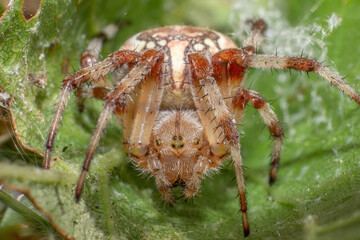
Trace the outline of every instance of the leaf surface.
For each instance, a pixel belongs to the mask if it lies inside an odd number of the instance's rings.
[[[9,143],[0,149],[0,179],[30,190],[35,199],[52,215],[63,229],[77,239],[240,239],[242,229],[233,171],[231,164],[225,164],[220,173],[204,179],[200,194],[189,203],[179,199],[172,209],[163,203],[152,179],[145,178],[128,162],[121,146],[122,130],[114,117],[110,123],[94,159],[80,204],[75,203],[73,195],[78,173],[103,103],[87,99],[85,113],[79,114],[72,94],[56,139],[54,155],[59,159],[54,168],[46,173],[38,169],[42,159],[41,155],[29,153],[28,149],[39,153],[43,152],[49,126],[63,78],[79,69],[79,59],[89,40],[108,24],[121,21],[122,27],[115,38],[107,42],[102,53],[103,58],[118,48],[125,39],[142,30],[157,26],[176,24],[187,24],[214,28],[225,33],[235,32],[234,37],[239,37],[237,31],[242,23],[235,21],[240,15],[253,10],[256,17],[275,18],[274,13],[281,12],[277,22],[269,20],[269,40],[264,42],[265,54],[274,54],[277,48],[281,56],[289,53],[298,57],[304,49],[329,64],[331,69],[347,76],[346,81],[359,92],[360,66],[360,34],[358,30],[360,4],[356,1],[270,1],[270,5],[258,0],[245,6],[243,1],[234,1],[245,10],[233,7],[229,24],[230,4],[226,1],[147,1],[143,0],[131,1],[66,1],[42,0],[40,10],[34,18],[26,23],[22,16],[22,1],[15,0],[0,21],[0,86],[13,97],[11,111],[17,136],[11,136],[18,150],[11,150]],[[354,239],[360,235],[360,147],[359,107],[336,89],[313,74],[286,73],[273,71],[250,70],[247,87],[260,92],[273,106],[285,130],[285,143],[277,182],[270,188],[267,183],[271,148],[271,139],[256,111],[249,106],[240,130],[244,133],[241,138],[244,161],[251,232],[249,239]],[[27,221],[12,210],[8,209],[0,214],[1,229]],[[302,43],[294,44],[297,35],[284,36],[280,33],[288,29],[301,30],[310,35]],[[310,33],[306,27],[316,24],[330,33]],[[329,22],[333,14],[343,20],[331,32]],[[46,77],[46,84],[36,84],[29,74]],[[285,38],[291,42],[280,41]]]

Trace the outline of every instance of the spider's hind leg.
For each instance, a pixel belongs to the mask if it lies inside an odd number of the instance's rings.
[[[250,19],[252,20],[248,20],[248,23],[252,25],[252,30],[249,34],[248,38],[244,41],[244,45],[243,49],[246,51],[253,53],[256,53],[258,48],[259,48],[264,38],[264,32],[266,31],[267,27],[267,26],[266,22],[262,19]]]
[[[81,68],[84,68],[95,65],[98,61],[104,42],[109,39],[112,39],[116,34],[118,32],[119,26],[115,24],[109,24],[94,38],[89,42],[87,49],[83,52],[81,56],[80,61]],[[85,90],[85,86],[81,85],[75,92],[76,100],[77,105],[80,112],[83,112],[84,108],[84,98],[88,98],[89,94],[85,95],[83,94],[89,91]],[[103,76],[91,82],[93,86],[100,87],[113,87],[106,76]],[[95,96],[97,99],[96,93]]]

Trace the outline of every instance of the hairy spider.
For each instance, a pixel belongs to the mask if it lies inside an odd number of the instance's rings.
[[[139,166],[153,175],[159,190],[166,203],[173,204],[171,188],[180,184],[184,189],[184,199],[190,199],[197,193],[201,179],[207,172],[216,169],[226,158],[231,157],[233,162],[241,207],[244,236],[249,235],[249,229],[242,162],[237,124],[241,122],[245,106],[249,101],[256,108],[268,127],[273,138],[273,149],[269,183],[273,183],[276,178],[282,148],[283,130],[276,116],[267,102],[256,92],[244,89],[246,69],[250,68],[285,69],[295,69],[307,72],[314,72],[331,83],[360,104],[360,96],[350,87],[344,83],[341,77],[314,59],[257,54],[255,50],[260,44],[267,26],[263,20],[252,20],[253,29],[242,48],[238,48],[229,38],[218,32],[208,29],[185,26],[172,26],[148,30],[137,34],[125,42],[121,49],[100,62],[96,62],[97,55],[90,49],[82,57],[81,61],[83,69],[64,79],[55,114],[52,121],[47,142],[43,168],[51,167],[51,152],[53,148],[55,136],[64,110],[69,98],[71,90],[75,89],[79,99],[91,97],[101,99],[105,102],[88,149],[76,190],[76,201],[80,198],[84,185],[85,177],[104,130],[112,114],[118,118],[124,129],[123,144],[129,157]],[[105,75],[114,72],[112,87]],[[92,87],[81,85],[89,81],[93,83]]]

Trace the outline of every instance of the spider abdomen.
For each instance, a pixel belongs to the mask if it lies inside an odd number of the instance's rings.
[[[165,55],[165,60],[163,65],[162,74],[165,89],[161,107],[163,108],[178,107],[185,107],[194,109],[194,104],[191,98],[191,94],[188,86],[191,81],[191,75],[189,67],[188,58],[188,54],[199,52],[210,58],[216,53],[221,50],[237,47],[230,38],[216,31],[210,29],[187,26],[170,26],[166,27],[152,29],[138,33],[129,39],[122,45],[121,49],[133,50],[139,52],[143,52],[150,49],[154,49],[162,51]]]

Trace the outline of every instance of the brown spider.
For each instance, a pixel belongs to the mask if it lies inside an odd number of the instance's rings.
[[[82,57],[82,69],[64,80],[55,114],[52,121],[47,142],[43,168],[51,167],[51,154],[56,133],[65,107],[68,101],[71,90],[77,89],[76,95],[81,98],[92,97],[102,99],[105,103],[88,149],[76,190],[76,201],[80,198],[84,185],[85,177],[103,132],[112,113],[118,118],[124,129],[123,144],[129,157],[139,166],[153,175],[159,190],[166,203],[173,204],[171,188],[178,185],[184,186],[184,199],[190,199],[197,193],[201,179],[207,172],[216,169],[226,158],[231,157],[233,161],[241,207],[244,236],[249,234],[245,188],[237,125],[241,120],[245,106],[249,101],[259,112],[274,139],[269,183],[275,182],[282,146],[283,130],[276,116],[267,102],[256,92],[244,89],[246,69],[250,68],[285,69],[295,69],[308,72],[314,72],[336,86],[360,104],[360,96],[350,87],[344,83],[341,77],[315,60],[301,57],[285,57],[256,54],[255,48],[261,43],[267,25],[263,20],[252,21],[253,29],[243,48],[239,48],[227,37],[213,30],[186,26],[173,26],[153,29],[139,33],[125,42],[121,49],[102,61],[96,63],[96,54],[88,50]],[[112,89],[105,75],[115,71]],[[84,87],[82,84],[88,81],[93,83],[93,87]]]

